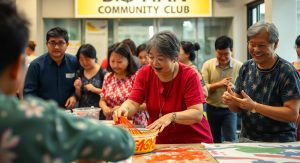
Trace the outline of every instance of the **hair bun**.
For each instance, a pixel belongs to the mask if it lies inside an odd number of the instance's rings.
[[[200,46],[199,43],[195,42],[197,43],[194,43],[194,45],[195,51],[196,51],[200,50]]]

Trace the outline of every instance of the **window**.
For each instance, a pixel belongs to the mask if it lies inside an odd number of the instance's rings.
[[[265,20],[265,7],[264,0],[259,0],[252,3],[249,3],[247,6],[247,28],[248,28],[252,25],[259,21],[261,21]],[[250,59],[252,58],[248,51],[248,53],[247,58]]]
[[[248,25],[247,23],[248,27],[249,27],[259,21],[261,21],[265,19],[265,7],[264,0],[259,0],[257,1],[256,1],[247,5],[247,13],[248,19],[247,17]]]
[[[129,38],[133,40],[137,46],[143,43],[151,38],[154,33],[154,24],[153,19],[121,19],[119,20],[115,20],[117,21],[117,25],[115,28],[117,29],[116,34],[114,41],[115,42],[119,42],[125,39]]]

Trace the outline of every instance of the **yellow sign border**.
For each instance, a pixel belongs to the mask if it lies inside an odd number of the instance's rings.
[[[182,18],[205,17],[212,17],[212,0],[173,0],[177,2],[168,2],[168,0],[160,0],[160,2],[156,2],[159,0],[130,0],[135,2],[130,2],[126,3],[125,0],[111,0],[111,2],[103,2],[103,0],[75,0],[75,18]],[[134,13],[116,13],[118,14],[112,13],[113,14],[108,13],[100,14],[98,11],[101,5],[107,9],[112,9],[109,11],[126,11],[124,10],[112,10],[118,8],[127,9],[131,11],[138,8],[142,9],[148,7],[150,13],[150,8],[152,9],[151,11],[156,11],[156,13],[151,13],[146,14],[144,13],[140,14]],[[192,13],[176,13],[176,11],[182,11],[180,12],[187,11],[187,7]],[[169,13],[163,13],[166,12],[166,7],[169,9]],[[203,4],[204,5],[199,7],[199,4]],[[139,1],[142,3],[135,3]],[[146,12],[146,9],[143,10]],[[157,8],[157,10],[153,10]]]

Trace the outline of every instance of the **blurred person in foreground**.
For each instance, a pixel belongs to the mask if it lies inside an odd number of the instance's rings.
[[[25,57],[24,50],[27,44],[29,32],[27,20],[17,12],[14,3],[6,1],[0,1],[0,102],[1,103],[0,110],[1,114],[0,123],[0,163],[17,162],[19,163],[24,162],[36,163],[47,162],[56,162],[69,163],[79,158],[86,159],[112,161],[116,161],[125,159],[132,155],[134,150],[134,142],[129,133],[120,128],[99,124],[87,119],[73,117],[60,110],[54,102],[47,102],[41,99],[34,97],[26,97],[25,100],[19,101],[14,95],[20,84],[24,80],[25,64]]]
[[[147,128],[160,131],[157,138],[157,143],[161,144],[188,143],[199,143],[203,142],[208,143],[213,143],[209,125],[206,119],[203,115],[203,104],[205,100],[198,75],[194,69],[178,62],[177,59],[180,48],[180,43],[177,37],[171,32],[165,30],[154,35],[149,41],[147,45],[148,56],[150,64],[142,67],[137,74],[132,90],[127,100],[116,110],[114,115],[116,119],[122,115],[132,115],[138,111],[141,103],[145,102],[147,110],[149,114],[149,121]]]
[[[248,28],[247,37],[248,35],[248,50],[252,57],[252,58],[243,64],[239,72],[239,75],[236,81],[234,91],[229,87],[223,95],[223,100],[224,104],[228,105],[230,110],[234,112],[241,112],[242,125],[240,142],[251,141],[274,142],[289,142],[296,141],[296,130],[295,123],[299,113],[300,101],[300,77],[293,65],[287,61],[278,56],[275,52],[278,46],[279,38],[278,30],[274,24],[266,22],[259,22]]]

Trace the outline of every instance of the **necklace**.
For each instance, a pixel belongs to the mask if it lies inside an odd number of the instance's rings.
[[[172,74],[172,79],[170,80],[172,80],[170,85],[165,95],[163,93],[165,91],[162,91],[162,93],[160,93],[161,91],[160,92],[160,88],[159,90],[158,93],[158,97],[159,101],[158,99],[160,109],[158,117],[159,115],[159,118],[162,117],[163,114],[162,113],[165,103],[169,95],[171,88],[172,90],[174,75],[175,75],[176,67],[175,67]],[[157,78],[157,87],[159,88],[159,82],[159,78]],[[161,94],[162,94],[163,98],[162,96],[163,99],[161,103],[161,101]]]

